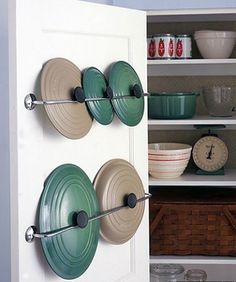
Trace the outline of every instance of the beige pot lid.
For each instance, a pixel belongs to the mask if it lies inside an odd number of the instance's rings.
[[[96,176],[94,183],[100,207],[101,212],[124,205],[124,199],[128,194],[133,193],[136,195],[137,199],[144,197],[145,193],[142,182],[138,174],[132,165],[127,161],[120,159],[113,159],[104,164]],[[102,218],[100,223],[100,234],[105,240],[112,244],[123,244],[132,238],[139,226],[143,216],[145,203],[143,201],[137,203],[137,205],[132,209],[128,207],[116,212]]]
[[[81,72],[78,67],[68,60],[63,58],[55,58],[46,62],[46,63],[43,67],[41,75],[41,96],[44,101],[49,100],[72,100],[72,92],[74,88],[81,85]],[[78,139],[82,137],[87,134],[90,129],[92,125],[92,119],[86,107],[85,103],[74,103],[68,104],[44,105],[48,116],[50,120],[56,129],[63,135],[68,138],[73,139]]]

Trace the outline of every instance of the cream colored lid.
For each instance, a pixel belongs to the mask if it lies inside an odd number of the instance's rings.
[[[120,159],[113,159],[104,164],[96,176],[94,183],[101,211],[105,211],[113,208],[122,206],[124,203],[124,197],[133,192],[136,195],[137,199],[144,197],[145,194],[142,182],[138,174],[132,165],[127,161]],[[144,211],[144,202],[138,202],[136,206],[132,209],[128,207],[119,211],[106,216],[101,219],[101,228],[100,233],[103,238],[104,239],[112,244],[122,244],[129,240],[135,233],[142,219]]]
[[[63,58],[55,58],[48,61],[43,67],[41,75],[41,93],[43,101],[50,100],[72,100],[72,93],[74,88],[81,85],[81,72],[78,67],[68,60]],[[92,125],[92,120],[86,107],[85,103],[75,103],[73,104],[65,104],[45,105],[45,109],[50,120],[56,129],[63,135],[68,138],[73,139],[77,139],[82,137],[87,134],[90,129]]]

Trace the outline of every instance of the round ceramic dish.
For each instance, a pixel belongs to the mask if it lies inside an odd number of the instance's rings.
[[[84,93],[86,98],[105,98],[104,94],[107,88],[107,82],[104,76],[98,69],[94,67],[90,67],[83,72],[83,87]],[[100,123],[104,125],[107,125],[111,123],[113,119],[114,115],[114,113],[113,108],[109,99],[105,99],[107,100],[89,101],[88,100],[87,105],[91,113],[96,120]]]
[[[207,30],[201,30],[199,31],[195,31],[194,36],[197,46],[203,58],[208,59],[221,59],[228,58],[230,57],[235,45],[236,39],[236,32],[232,31]]]
[[[132,91],[132,87],[137,84],[140,88],[143,93],[142,86],[138,76],[134,69],[126,62],[122,61],[117,61],[119,62],[114,63],[111,69],[109,77],[109,85],[113,92],[114,97],[127,96],[131,96],[133,95]],[[132,98],[116,99],[112,99],[112,104],[117,115],[121,121],[125,124],[129,126],[134,126],[138,124],[141,120],[143,116],[144,110],[144,98],[143,96],[139,98],[134,97]]]
[[[148,98],[148,112],[149,118],[154,119],[182,119],[191,118],[194,116],[196,108],[196,99],[199,94],[197,93],[190,92],[188,93],[156,93],[151,94]]]
[[[95,191],[88,177],[83,170],[76,166],[71,164],[65,164],[56,168],[49,176],[46,180],[43,192],[40,201],[39,219],[40,233],[51,231],[74,224],[74,214],[82,210],[86,211],[89,217],[99,214],[99,209]],[[84,228],[76,228],[65,232],[57,236],[41,239],[43,250],[47,260],[53,271],[58,275],[64,279],[74,279],[82,275],[89,266],[94,256],[97,247],[99,235],[99,221],[96,220],[91,222]]]
[[[113,208],[122,206],[124,203],[124,199],[128,194],[133,193],[136,195],[137,199],[144,197],[145,192],[141,180],[133,166],[125,160],[117,159],[113,159],[104,164],[102,168],[99,171],[95,179],[94,183],[101,211],[105,211]],[[119,211],[102,218],[100,224],[101,227],[100,232],[101,236],[107,241],[112,244],[122,244],[128,241],[135,233],[142,219],[144,210],[144,202],[140,202],[132,209],[128,207]]]
[[[177,143],[153,143],[148,145],[148,152],[149,154],[166,155],[181,155],[186,154],[191,152],[192,148],[193,147],[187,144]]]
[[[72,100],[72,92],[74,88],[81,85],[81,73],[78,67],[71,62],[63,58],[55,58],[48,61],[43,67],[41,75],[41,93],[43,101],[52,100]],[[57,130],[63,135],[68,138],[73,139],[77,139],[82,137],[87,134],[90,129],[92,125],[92,120],[86,107],[85,103],[71,103],[69,104],[65,104],[45,105],[45,109],[50,120]]]

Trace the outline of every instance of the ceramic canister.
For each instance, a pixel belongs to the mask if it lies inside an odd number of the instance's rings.
[[[175,36],[176,39],[175,44],[176,47],[175,52],[175,57],[178,59],[187,59],[192,58],[192,43],[191,36],[187,34],[180,34]]]
[[[154,36],[147,38],[147,58],[150,59],[156,59],[157,57],[157,55],[156,40]]]
[[[170,59],[175,58],[175,36],[171,34],[158,34],[156,35],[151,37],[147,39],[147,55],[148,59]]]
[[[160,59],[170,59],[175,58],[175,36],[171,34],[159,34],[155,36],[157,53],[157,58]]]

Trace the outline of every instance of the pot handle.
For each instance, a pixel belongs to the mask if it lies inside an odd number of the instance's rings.
[[[236,220],[234,216],[231,212],[229,208],[229,206],[228,208],[227,206],[223,208],[223,212],[226,217],[231,224],[236,231]]]
[[[155,230],[160,222],[165,213],[167,209],[167,207],[161,207],[156,215],[150,225],[150,235],[152,235]]]

